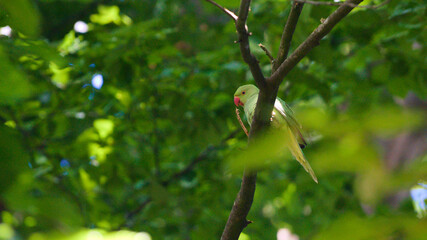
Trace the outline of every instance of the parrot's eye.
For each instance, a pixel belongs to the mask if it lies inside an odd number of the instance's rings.
[[[242,94],[245,94],[245,91],[243,91]]]

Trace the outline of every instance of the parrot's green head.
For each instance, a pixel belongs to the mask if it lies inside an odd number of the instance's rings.
[[[246,85],[244,85],[239,87],[236,91],[234,95],[234,102],[236,106],[244,106],[244,105],[249,98],[259,93],[259,89],[254,85],[250,84]]]

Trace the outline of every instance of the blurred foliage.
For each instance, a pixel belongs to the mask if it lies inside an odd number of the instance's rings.
[[[416,185],[412,187],[410,193],[413,200],[413,205],[418,217],[422,218],[427,216],[427,209],[426,205],[427,201],[427,186],[426,182],[421,182]]]
[[[425,133],[426,109],[412,109],[398,104],[410,92],[425,100],[427,95],[425,45],[426,40],[425,21],[426,3],[421,1],[392,1],[380,9],[356,9],[337,26],[288,76],[278,95],[293,105],[312,142],[304,152],[319,177],[319,185],[314,184],[302,167],[285,152],[280,151],[280,139],[262,143],[260,148],[246,150],[246,138],[236,119],[232,96],[238,86],[253,80],[234,42],[237,38],[233,23],[219,10],[205,1],[168,0],[116,1],[0,0],[0,26],[8,25],[13,29],[12,36],[0,36],[0,208],[1,212],[0,239],[219,239],[240,184],[239,166],[252,162],[254,167],[263,169],[259,174],[256,194],[249,218],[254,221],[245,231],[242,239],[275,239],[278,228],[290,229],[302,239],[426,239],[427,221],[416,217],[408,193],[410,186],[427,177],[425,153],[395,169],[389,169],[384,162],[384,148],[379,142],[383,139],[392,139],[400,133]],[[248,23],[251,33],[251,46],[267,75],[270,70],[269,58],[256,45],[261,42],[274,53],[278,49],[282,29],[290,8],[290,1],[253,1]],[[296,47],[336,7],[305,5],[291,47]],[[395,207],[386,200],[395,193],[405,191],[405,198]],[[239,1],[222,1],[217,2],[237,11]],[[84,33],[73,27],[77,21],[85,21],[88,31]],[[377,4],[381,1],[372,0],[366,4]]]

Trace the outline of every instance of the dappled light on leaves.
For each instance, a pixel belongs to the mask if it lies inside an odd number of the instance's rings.
[[[96,182],[95,182],[91,179],[89,174],[82,168],[80,168],[79,171],[80,175],[80,179],[85,192],[85,194],[89,200],[89,201],[93,201],[93,199],[96,195],[95,191],[97,186]]]
[[[73,54],[86,47],[87,43],[87,42],[84,41],[82,36],[76,36],[76,35],[75,31],[71,30],[67,35],[65,35],[61,43],[59,44],[58,49],[60,53],[64,55]]]
[[[84,240],[88,239],[93,240],[152,240],[151,235],[146,232],[134,232],[126,230],[122,230],[113,232],[107,232],[101,229],[91,229],[89,230],[81,230],[73,234],[69,235],[64,235],[63,233],[49,234],[35,233],[30,236],[29,240],[39,240],[43,239],[50,240]]]
[[[12,239],[14,237],[15,233],[13,229],[9,224],[5,223],[1,223],[0,226],[0,239]]]
[[[72,69],[68,67],[64,68],[61,68],[53,62],[51,62],[49,66],[52,73],[52,81],[57,87],[62,89],[65,88],[69,81],[69,73],[71,70]]]
[[[103,25],[110,23],[113,23],[118,25],[121,24],[129,25],[133,22],[132,21],[128,16],[121,14],[120,15],[120,10],[118,6],[108,6],[100,5],[98,8],[99,14],[94,14],[90,16],[90,20],[95,23],[97,23]]]
[[[98,119],[94,121],[94,127],[97,131],[101,139],[105,139],[110,135],[111,135],[114,129],[114,124],[112,120],[106,119]]]
[[[244,233],[242,233],[239,237],[239,239],[237,240],[251,240],[250,236]]]

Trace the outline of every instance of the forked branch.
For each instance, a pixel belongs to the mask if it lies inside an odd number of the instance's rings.
[[[257,60],[250,50],[249,43],[249,34],[246,22],[248,16],[251,0],[241,0],[238,17],[235,23],[239,38],[239,43],[242,56],[244,60],[248,65],[256,83],[260,89],[253,119],[249,135],[249,145],[252,144],[255,137],[261,134],[269,125],[274,102],[276,98],[279,86],[283,79],[310,50],[317,46],[322,38],[331,31],[333,27],[351,11],[356,6],[364,0],[348,0],[342,4],[321,24],[310,35],[287,59],[287,56],[292,36],[302,9],[302,5],[300,1],[293,3],[292,9],[283,33],[278,57],[275,62],[276,66],[271,76],[266,79],[263,74]],[[237,196],[228,219],[221,238],[223,240],[237,240],[245,227],[251,222],[246,219],[252,204],[256,183],[256,172],[252,172],[245,169],[243,176],[240,190]]]
[[[249,38],[250,34],[246,25],[246,21],[248,16],[251,0],[242,0],[240,5],[238,18],[236,22],[236,29],[238,33],[239,40],[238,40],[240,47],[242,57],[249,67],[256,83],[260,88],[266,88],[266,83],[265,78],[260,67],[259,62],[256,58],[251,52],[249,44]]]
[[[235,21],[237,21],[237,15],[233,12],[224,7],[223,7],[214,1],[210,0],[205,0],[208,2],[212,4],[220,9],[229,16]]]
[[[313,5],[319,5],[338,6],[347,5],[354,8],[361,8],[376,9],[381,7],[389,3],[392,0],[386,0],[381,3],[377,5],[360,5],[351,3],[341,2],[329,2],[319,1],[301,0],[293,0],[300,3],[305,3]]]
[[[281,64],[277,71],[272,74],[272,76],[267,79],[268,83],[278,87],[282,81],[287,74],[291,71],[300,60],[304,57],[315,47],[319,44],[321,39],[329,33],[336,24],[340,21],[354,8],[353,6],[357,5],[364,0],[348,0],[337,9],[317,27],[301,45]]]
[[[251,0],[242,0],[240,5],[239,12],[238,16],[231,11],[220,5],[212,0],[205,0],[212,4],[220,9],[229,16],[235,21],[236,29],[238,33],[239,38],[237,42],[240,46],[242,56],[244,60],[248,65],[250,69],[255,81],[259,87],[265,87],[266,83],[265,78],[259,65],[259,61],[256,58],[251,52],[249,44],[249,38],[250,34],[247,27],[246,22],[248,15]]]
[[[231,211],[220,240],[237,240],[243,229],[251,222],[246,219],[252,204],[255,191],[257,173],[245,169],[243,176],[240,190],[235,200]],[[249,67],[257,85],[260,87],[261,91],[266,91],[267,85],[263,74],[259,65],[258,61],[251,52],[249,44],[249,33],[246,25],[246,21],[248,16],[251,0],[241,0],[238,18],[236,22],[236,28],[239,38],[239,43],[242,57]],[[249,135],[249,141],[253,140],[254,134],[252,134],[255,129],[251,128],[251,132]]]
[[[287,57],[291,44],[291,42],[299,17],[304,5],[304,3],[299,3],[295,1],[294,1],[283,31],[277,58],[273,63],[273,73],[275,72]]]

